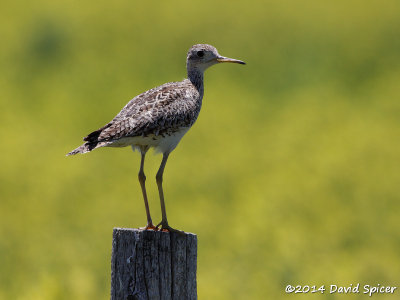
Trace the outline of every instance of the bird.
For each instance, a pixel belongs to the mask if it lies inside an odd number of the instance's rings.
[[[207,44],[196,44],[189,49],[186,60],[187,78],[178,82],[170,82],[149,90],[133,98],[123,108],[109,123],[97,130],[92,132],[85,137],[83,144],[67,154],[67,156],[86,153],[102,147],[122,147],[131,146],[133,151],[138,151],[141,156],[138,178],[141,188],[145,206],[147,220],[147,224],[143,229],[170,232],[181,232],[169,226],[167,218],[162,181],[165,167],[170,154],[176,147],[186,132],[190,129],[197,119],[201,109],[204,92],[204,71],[214,65],[222,63],[229,63],[246,64],[243,61],[226,57],[220,55],[215,47]],[[146,177],[144,170],[144,165],[146,153],[151,148],[155,148],[156,152],[162,153],[162,160],[156,176],[156,181],[160,200],[162,219],[158,226],[153,224],[150,212],[145,183]]]

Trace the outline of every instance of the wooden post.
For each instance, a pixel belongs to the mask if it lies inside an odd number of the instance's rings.
[[[187,233],[182,234],[147,230],[120,228],[114,228],[113,233],[111,268],[111,300],[192,300],[197,299],[196,271],[197,267],[197,237],[195,234]]]

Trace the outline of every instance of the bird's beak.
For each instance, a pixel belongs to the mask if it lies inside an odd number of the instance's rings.
[[[216,60],[220,63],[224,62],[235,63],[242,64],[246,64],[246,63],[240,60],[224,57],[222,56],[218,56]]]

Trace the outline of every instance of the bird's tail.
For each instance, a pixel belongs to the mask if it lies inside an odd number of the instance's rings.
[[[67,156],[79,154],[79,153],[82,154],[86,153],[91,151],[89,143],[86,143],[82,145],[73,150],[67,154],[65,155]]]
[[[83,154],[91,151],[97,148],[105,146],[109,143],[106,142],[94,143],[87,142],[73,150],[67,154],[65,155],[67,156],[79,154]]]
[[[103,127],[91,133],[82,140],[86,141],[85,143],[74,150],[70,152],[65,156],[68,156],[78,154],[83,154],[91,151],[97,148],[101,147],[106,146],[113,143],[110,141],[99,141],[99,137],[102,131],[103,130],[111,126],[111,122]]]

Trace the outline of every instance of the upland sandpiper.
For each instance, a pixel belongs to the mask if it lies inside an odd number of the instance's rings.
[[[147,224],[146,229],[169,231],[177,231],[169,226],[167,219],[162,183],[164,169],[170,153],[174,150],[181,139],[194,123],[200,112],[204,90],[204,71],[214,64],[226,62],[246,64],[242,61],[221,56],[215,47],[205,44],[198,44],[191,47],[187,55],[187,78],[182,81],[167,83],[138,95],[129,102],[112,121],[84,138],[85,143],[66,155],[74,155],[80,153],[86,153],[101,147],[120,147],[131,146],[134,151],[139,150],[141,157],[140,170],[138,176],[144,200],[147,218]],[[161,165],[156,175],[156,180],[159,192],[162,215],[162,221],[155,227],[151,218],[145,185],[146,177],[144,171],[145,155],[151,146],[163,154]]]

